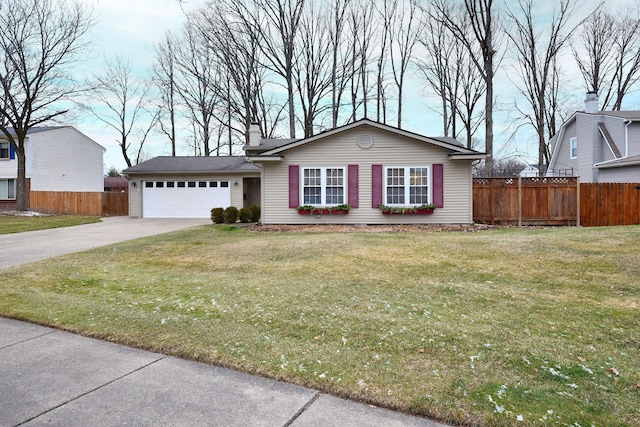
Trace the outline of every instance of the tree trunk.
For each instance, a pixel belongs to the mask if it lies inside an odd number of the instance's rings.
[[[19,211],[25,211],[29,210],[29,202],[26,185],[26,162],[24,144],[24,139],[18,143],[19,147],[14,147],[16,152],[16,157],[18,161],[18,166],[16,188],[16,209]]]

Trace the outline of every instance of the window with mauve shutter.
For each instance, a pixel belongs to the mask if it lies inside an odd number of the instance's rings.
[[[300,182],[299,165],[289,165],[289,208],[295,208],[300,205],[299,201],[300,193]]]
[[[383,165],[372,165],[372,208],[378,208],[378,206],[383,204]]]
[[[438,208],[444,208],[444,183],[443,164],[432,164],[432,175],[433,197],[433,204]]]
[[[359,208],[359,169],[358,165],[348,165],[348,202],[351,208]]]

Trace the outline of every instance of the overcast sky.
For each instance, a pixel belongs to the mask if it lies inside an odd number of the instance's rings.
[[[91,33],[93,53],[90,57],[85,69],[89,70],[100,65],[104,57],[121,54],[142,71],[148,69],[153,62],[152,45],[163,37],[166,30],[177,30],[185,22],[184,13],[206,4],[205,0],[105,0],[80,0],[93,8],[97,21]],[[508,136],[514,132],[509,115],[513,116],[513,93],[512,84],[502,75],[496,82],[496,106],[497,114],[494,132],[496,136],[496,158],[516,154],[530,156],[529,160],[535,163],[537,154],[536,138],[529,132],[524,131],[507,144]],[[405,88],[406,97],[403,118],[403,129],[434,136],[443,134],[438,114],[428,110],[424,105],[435,101],[426,97],[422,86],[414,82],[414,87]],[[126,167],[116,140],[117,134],[95,121],[86,119],[74,123],[77,128],[107,149],[104,157],[105,169],[114,166],[120,170]],[[564,89],[577,92],[572,110],[583,108],[584,92],[581,76],[576,75],[572,82]],[[148,146],[152,148],[152,156],[171,154],[166,138],[157,135]],[[611,9],[633,4],[638,4],[637,0],[609,0],[604,3]],[[567,70],[575,69],[570,51],[566,50],[564,54]],[[588,10],[598,4],[600,0],[586,0],[583,10]],[[552,7],[553,2],[539,0],[541,5]],[[187,155],[186,148],[179,148],[178,154]],[[640,100],[633,108],[640,109]],[[509,62],[507,57],[502,65]]]

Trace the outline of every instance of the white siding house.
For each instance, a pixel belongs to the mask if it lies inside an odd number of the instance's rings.
[[[103,160],[104,148],[88,137],[73,127],[42,128],[38,128],[28,134],[29,138],[25,145],[27,161],[26,165],[27,177],[31,179],[31,191],[103,192],[104,187]]]
[[[25,144],[26,166],[26,178],[30,180],[30,190],[35,191],[101,192],[103,188],[103,156],[105,149],[94,141],[71,126],[60,126],[58,127],[39,127],[33,128],[28,132]],[[15,199],[15,186],[18,164],[15,153],[7,139],[0,135],[0,202],[4,206],[10,206]]]

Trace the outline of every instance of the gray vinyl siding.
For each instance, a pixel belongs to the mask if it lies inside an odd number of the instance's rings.
[[[640,122],[637,121],[630,124],[627,129],[628,135],[628,157],[637,156],[635,155],[640,155]],[[621,148],[622,151],[625,148]]]
[[[136,175],[130,177],[129,188],[129,217],[136,218],[142,217],[143,208],[142,197],[144,189],[143,181],[200,181],[204,180],[209,181],[230,181],[231,197],[231,205],[241,209],[243,206],[243,177],[259,177],[259,173],[244,174],[235,174],[213,175],[209,174],[187,175],[164,175],[160,174]],[[237,180],[238,182],[237,186],[232,183]],[[134,181],[137,184],[133,186]]]
[[[625,135],[625,129],[624,120],[620,118],[605,116],[603,121],[618,149],[624,158],[626,152]],[[615,157],[602,135],[598,133],[603,146],[603,156],[602,154],[603,161],[613,160]]]
[[[451,161],[448,156],[450,150],[368,126],[355,128],[286,151],[282,162],[264,162],[262,183],[264,191],[262,211],[264,224],[380,224],[440,223],[467,224],[472,222],[472,182],[470,160]],[[433,215],[382,215],[380,210],[372,207],[371,168],[375,164],[386,166],[429,166],[433,164],[444,164],[444,207],[436,209]],[[346,167],[351,164],[357,164],[359,168],[359,208],[354,208],[346,215],[325,215],[317,216],[299,215],[295,209],[289,207],[289,165],[299,165],[301,169],[305,167]],[[368,134],[374,137],[373,147],[362,150],[357,144],[357,138],[363,134]]]
[[[556,143],[559,144],[557,156],[552,167],[556,170],[569,169],[573,168],[576,172],[578,168],[578,161],[582,153],[581,141],[578,137],[578,159],[570,159],[570,142],[571,138],[576,137],[577,120],[575,120],[566,127],[565,131],[562,135],[562,139]]]
[[[626,167],[610,168],[606,168],[600,169],[599,182],[621,183],[624,182],[640,182],[640,166],[628,166]]]

